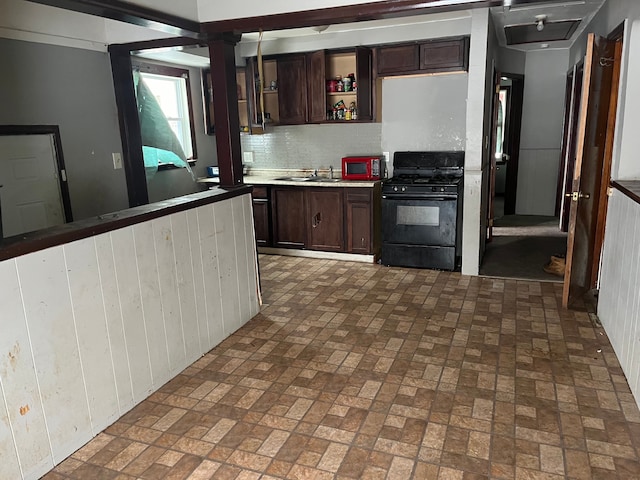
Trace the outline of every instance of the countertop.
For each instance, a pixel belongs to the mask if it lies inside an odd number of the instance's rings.
[[[329,177],[328,172],[323,171],[319,171],[317,178],[326,180],[302,180],[310,177],[311,170],[264,170],[262,171],[250,171],[244,178],[244,183],[248,185],[271,185],[325,187],[374,187],[381,180],[373,181],[364,181],[342,180],[340,171],[334,172],[334,181],[328,181]],[[197,182],[206,183],[219,184],[219,178],[199,178]],[[299,178],[300,180],[290,180],[287,178]]]

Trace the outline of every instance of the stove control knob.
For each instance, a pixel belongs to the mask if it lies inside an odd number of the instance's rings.
[[[431,187],[432,192],[436,192],[437,191],[437,187],[433,186],[435,187]]]
[[[403,186],[401,189],[402,192],[406,191],[406,187]]]
[[[398,190],[397,186],[394,186],[393,189],[396,193]]]
[[[443,192],[445,191],[445,188],[443,187],[441,187],[440,191]]]

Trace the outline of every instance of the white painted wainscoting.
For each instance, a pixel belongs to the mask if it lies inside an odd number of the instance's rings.
[[[640,398],[640,221],[640,205],[615,188],[609,204],[602,262],[600,289],[598,301],[598,315],[605,329],[620,362],[637,403]]]
[[[257,264],[250,193],[229,199],[0,262],[0,479],[35,479],[41,476],[245,323],[259,312]]]

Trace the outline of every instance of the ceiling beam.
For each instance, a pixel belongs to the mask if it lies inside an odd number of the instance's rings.
[[[386,0],[388,1],[301,11],[207,22],[201,24],[203,32],[210,33],[233,32],[237,34],[255,32],[261,30],[265,31],[349,23],[393,18],[487,7],[503,6],[503,0]],[[541,0],[513,0],[514,4],[526,2],[535,3]]]
[[[164,32],[169,34],[200,39],[200,23],[160,11],[118,0],[27,0],[36,3],[42,4],[73,11],[88,14],[132,24]]]

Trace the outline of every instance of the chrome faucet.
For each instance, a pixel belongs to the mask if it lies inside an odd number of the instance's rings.
[[[331,166],[329,166],[329,178],[332,179],[333,179],[333,167]]]
[[[318,169],[314,169],[314,172],[309,176],[313,177],[317,177],[318,175]]]

